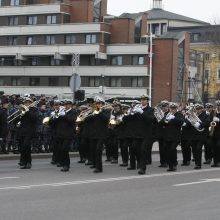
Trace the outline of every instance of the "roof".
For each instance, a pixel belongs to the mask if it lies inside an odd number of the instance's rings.
[[[128,14],[130,13],[123,13],[123,14],[119,16],[125,18],[131,18],[136,20],[138,18],[144,13],[148,14],[148,20],[158,20],[162,19],[173,20],[178,20],[182,21],[189,22],[197,23],[205,25],[205,24],[208,25],[209,23],[199,20],[192,18],[177,14],[161,9],[154,9],[144,12]]]

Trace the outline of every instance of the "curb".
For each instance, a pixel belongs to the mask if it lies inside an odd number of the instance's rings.
[[[4,155],[0,155],[0,161],[7,160],[19,160],[20,158],[20,154],[4,154],[6,155],[2,154]],[[32,154],[32,159],[47,159],[52,157],[52,153],[41,153],[37,154]],[[70,155],[71,158],[74,158],[79,156],[78,152],[71,152]]]

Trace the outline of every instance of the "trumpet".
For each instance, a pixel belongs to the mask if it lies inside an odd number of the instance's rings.
[[[42,122],[43,125],[47,127],[48,125],[49,127],[49,123],[52,118],[59,118],[60,114],[60,113],[65,111],[65,107],[61,106],[60,107],[58,111],[55,111],[51,112],[51,115],[44,118]],[[53,116],[52,114],[53,112]]]
[[[95,111],[94,109],[93,114],[99,114],[101,111],[106,110],[113,110],[112,104],[108,103],[105,104],[105,105],[99,108],[95,107]]]
[[[209,136],[212,136],[214,132],[215,128],[217,125],[218,124],[214,121],[213,120],[210,124],[209,131]],[[216,110],[214,113],[214,117],[216,117]]]
[[[7,118],[8,120],[8,124],[9,124],[15,120],[16,119],[22,116],[23,115],[24,115],[28,112],[31,107],[35,107],[39,102],[40,101],[36,101],[27,106],[23,105],[23,104],[19,106],[18,110],[11,115],[7,117],[9,118]]]
[[[93,110],[92,107],[89,107],[89,108],[82,111],[81,112],[79,116],[77,117],[76,122],[77,123],[79,123],[85,120],[86,118],[87,117],[91,114]]]

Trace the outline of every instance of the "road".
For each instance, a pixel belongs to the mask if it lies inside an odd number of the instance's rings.
[[[142,220],[166,220],[171,219],[186,220],[210,220],[219,219],[220,211],[219,207],[220,201],[219,191],[220,189],[220,169],[204,165],[202,170],[193,170],[193,164],[189,167],[178,167],[178,171],[174,173],[167,173],[166,169],[157,167],[159,164],[157,155],[154,155],[154,161],[152,165],[148,166],[147,175],[141,176],[137,175],[137,171],[128,171],[124,168],[106,163],[104,165],[104,172],[100,174],[94,174],[89,168],[84,165],[76,163],[78,158],[73,158],[71,162],[71,169],[69,173],[61,173],[58,168],[50,165],[48,159],[33,160],[33,166],[31,170],[19,170],[17,164],[17,160],[4,161],[0,161],[0,220],[66,220],[70,219],[79,220],[133,220],[137,219]]]

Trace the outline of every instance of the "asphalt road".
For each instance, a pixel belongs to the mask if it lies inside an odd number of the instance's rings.
[[[147,175],[141,176],[137,175],[137,171],[129,171],[116,165],[104,163],[104,172],[100,174],[94,174],[91,169],[81,164],[77,164],[77,158],[73,158],[71,162],[71,169],[69,173],[61,173],[58,168],[49,164],[49,159],[33,160],[33,166],[31,170],[19,170],[17,164],[17,160],[4,161],[0,161],[0,220],[67,220],[71,219],[78,220],[142,220],[172,220],[176,219],[181,220],[210,220],[219,219],[220,213],[219,204],[220,206],[220,169],[204,165],[202,170],[193,170],[193,164],[189,167],[178,167],[178,171],[174,173],[167,173],[166,169],[157,167],[159,164],[157,155],[154,155],[154,163],[150,166],[148,166]]]

